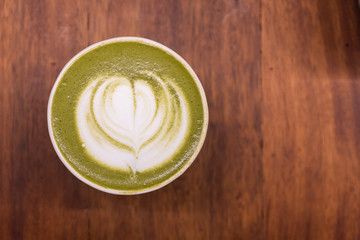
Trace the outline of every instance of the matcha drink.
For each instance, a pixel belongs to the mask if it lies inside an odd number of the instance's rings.
[[[48,108],[48,123],[51,140],[58,155],[68,169],[82,181],[100,190],[116,194],[134,194],[151,191],[163,186],[180,176],[193,161],[200,150],[205,138],[208,121],[208,111],[204,91],[195,73],[183,59],[165,46],[143,38],[125,37],[107,40],[91,46],[79,53],[66,65],[56,81],[50,96]]]

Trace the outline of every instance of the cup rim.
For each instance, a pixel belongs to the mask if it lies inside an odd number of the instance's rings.
[[[157,190],[167,185],[182,175],[187,170],[197,157],[204,143],[206,137],[208,126],[209,116],[207,100],[203,87],[197,75],[187,62],[178,54],[167,46],[152,40],[146,38],[129,36],[122,37],[119,37],[107,39],[93,44],[80,51],[68,61],[59,74],[53,86],[49,97],[47,109],[47,122],[50,139],[57,155],[68,170],[82,182],[100,191],[117,195],[137,195]],[[167,179],[155,185],[139,190],[121,190],[105,187],[92,182],[84,177],[71,166],[61,152],[57,143],[56,142],[52,126],[51,113],[51,109],[55,92],[61,80],[68,69],[72,66],[74,62],[87,53],[97,48],[109,44],[116,42],[137,42],[158,48],[166,52],[177,59],[188,71],[190,73],[196,84],[201,96],[204,113],[204,123],[199,142],[197,147],[191,157],[183,167],[179,169],[176,173]]]

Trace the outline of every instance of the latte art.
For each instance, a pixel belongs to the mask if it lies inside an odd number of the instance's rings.
[[[56,152],[60,159],[73,175],[85,183],[102,191],[115,194],[140,194],[158,189],[173,181],[186,171],[196,158],[204,142],[208,124],[208,109],[205,93],[197,76],[184,59],[167,47],[151,40],[134,37],[120,37],[99,42],[88,47],[72,58],[61,71],[50,94],[48,106],[48,126],[50,138]]]
[[[113,168],[130,171],[134,174],[148,170],[161,165],[171,160],[173,155],[180,149],[189,133],[190,124],[188,117],[189,110],[183,92],[169,79],[161,77],[150,71],[142,71],[144,78],[132,80],[122,75],[102,75],[97,77],[89,83],[80,96],[76,108],[76,121],[79,135],[85,149],[97,162]]]

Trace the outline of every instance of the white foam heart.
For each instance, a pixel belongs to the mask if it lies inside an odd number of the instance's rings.
[[[138,172],[153,168],[171,160],[171,158],[183,144],[189,127],[188,114],[188,108],[182,91],[169,80],[165,81],[158,76],[151,72],[144,72],[154,80],[156,87],[146,80],[140,79],[133,81],[123,76],[100,76],[91,81],[80,96],[77,106],[77,123],[79,134],[88,153],[99,162],[111,167]]]

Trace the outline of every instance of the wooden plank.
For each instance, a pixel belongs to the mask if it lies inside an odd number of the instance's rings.
[[[264,147],[263,151],[265,228],[266,239],[360,239],[360,234],[360,149],[360,33],[359,28],[360,12],[356,1],[294,1],[281,1],[264,0],[262,6],[262,68],[263,90],[263,125]]]

